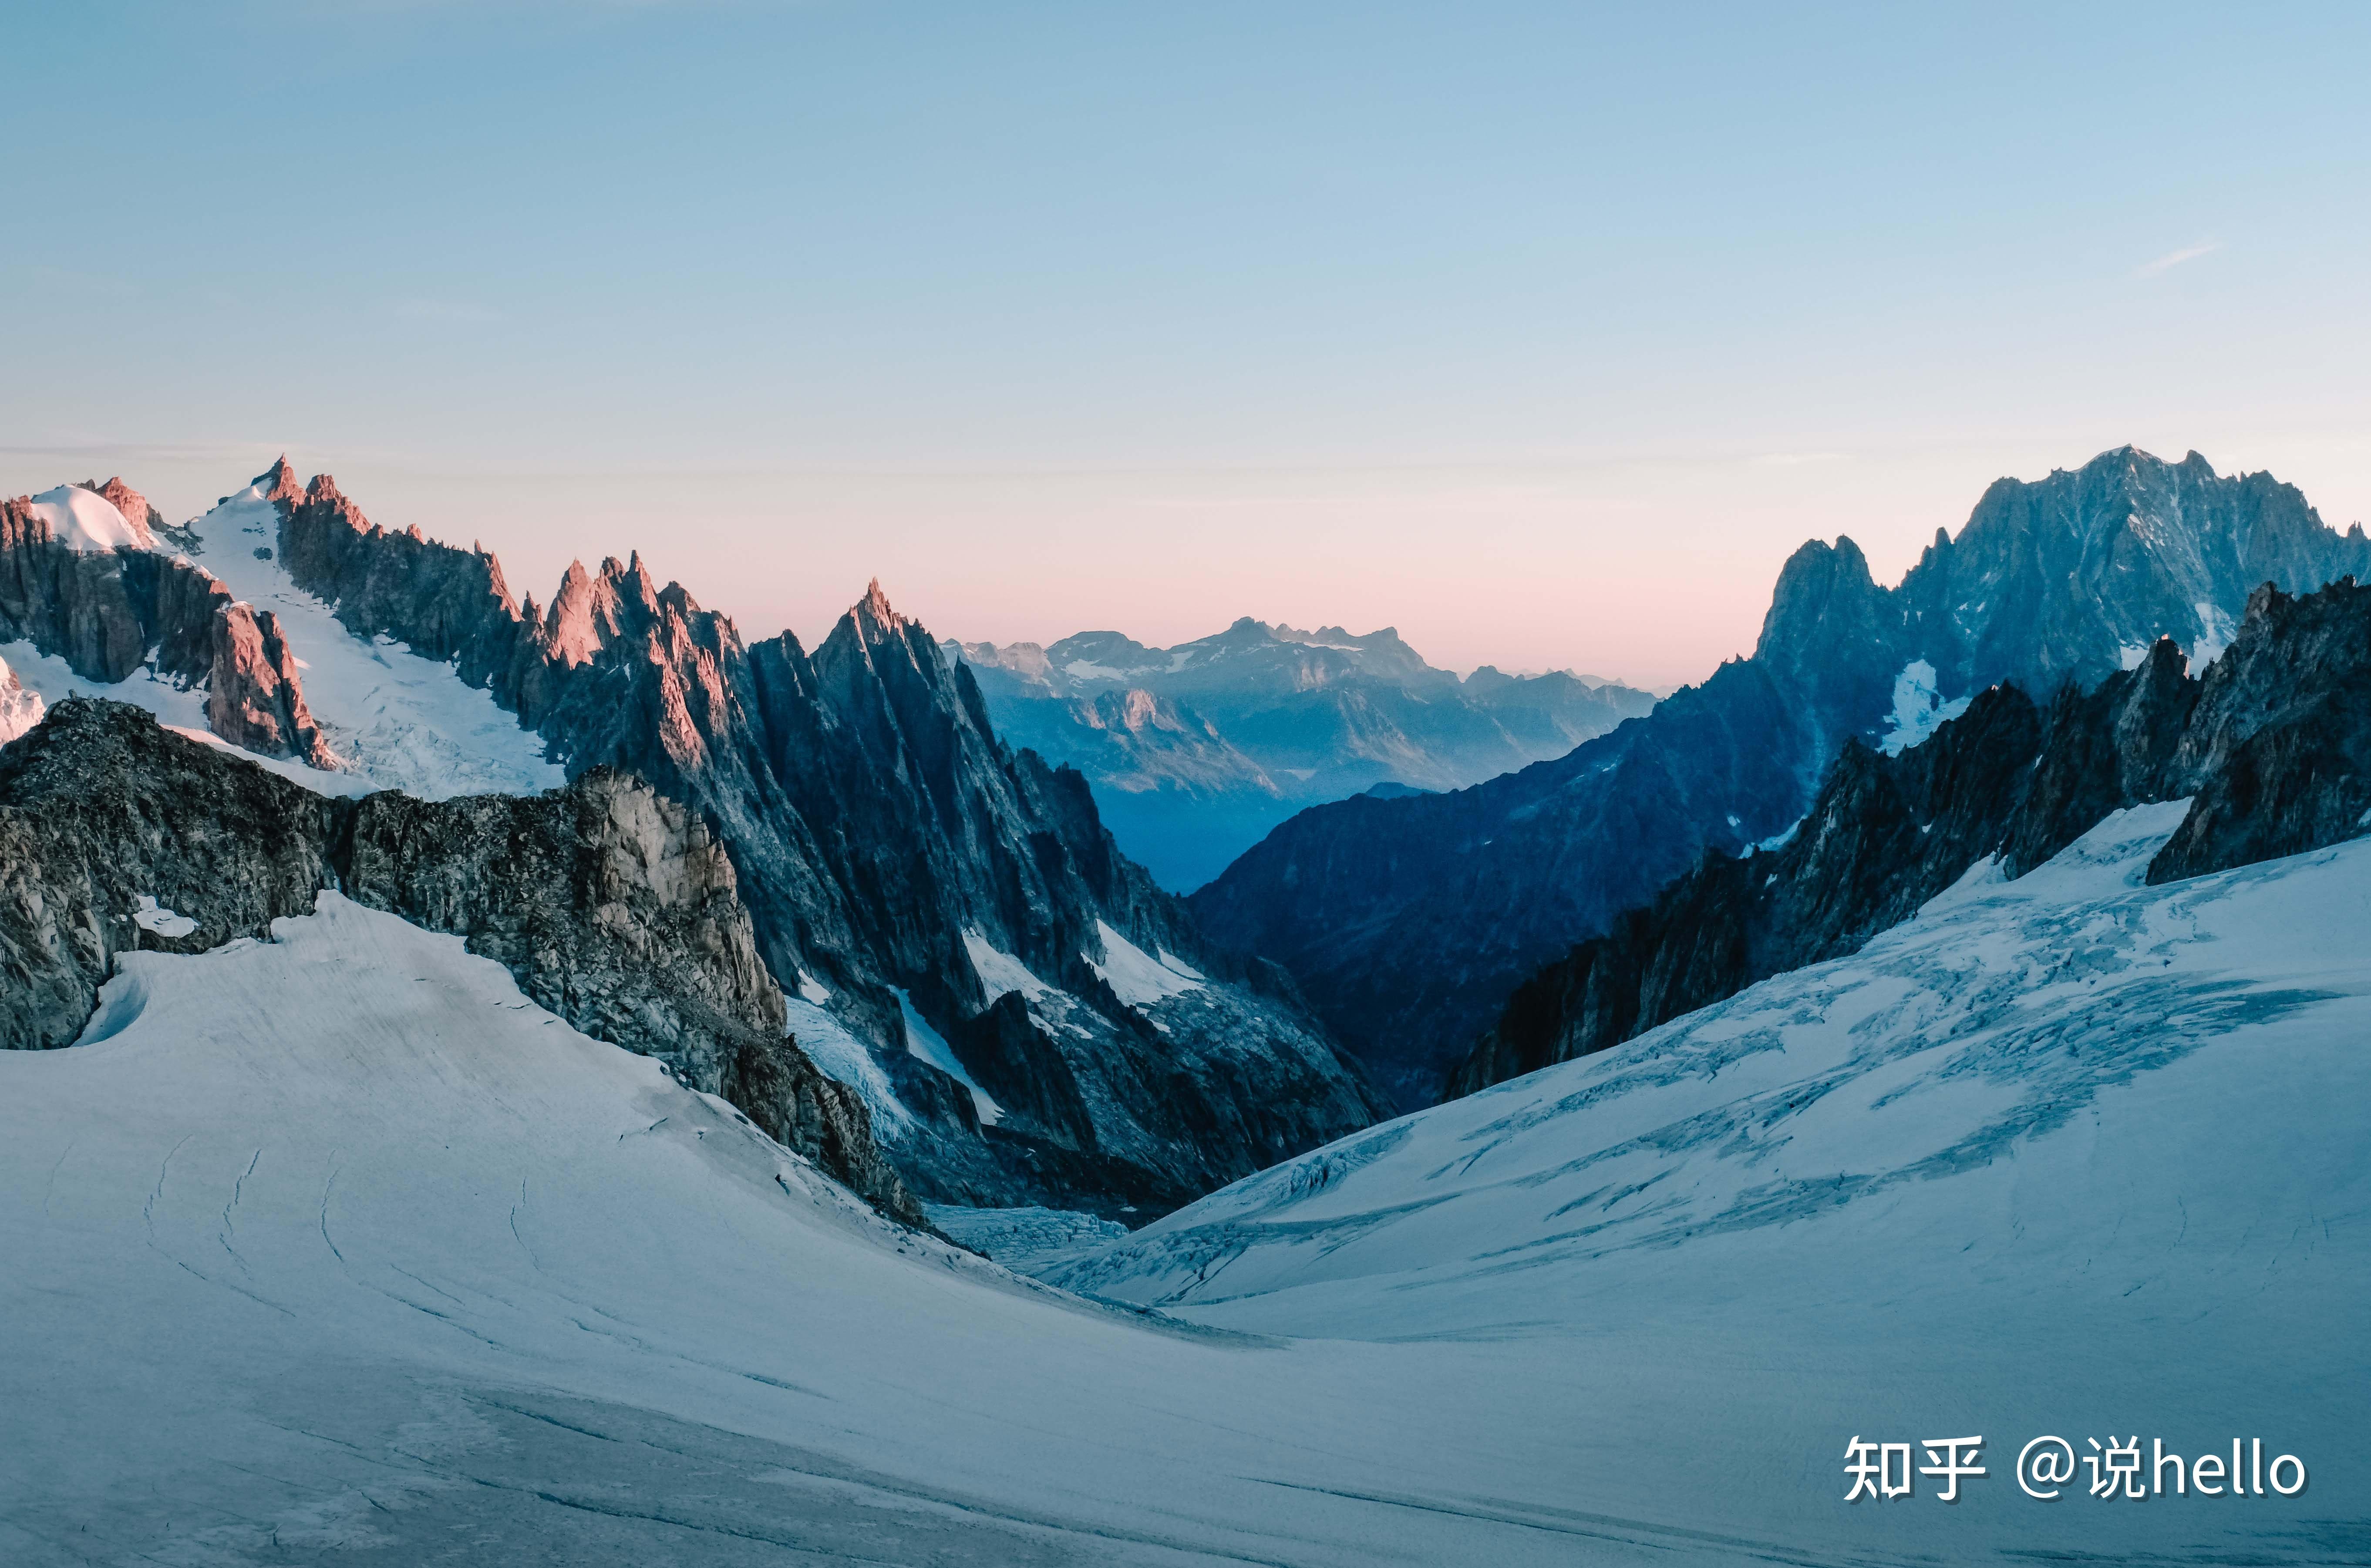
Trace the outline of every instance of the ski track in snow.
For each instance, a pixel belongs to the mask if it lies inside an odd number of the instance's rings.
[[[2180,807],[2127,813],[2018,883],[1972,876],[1856,957],[1777,979],[1627,1045],[1377,1129],[1270,1170],[1067,1266],[1061,1276],[1116,1297],[1176,1300],[1170,1321],[1081,1303],[885,1223],[658,1064],[578,1036],[460,944],[324,894],[318,913],[199,957],[129,953],[82,1044],[0,1056],[0,1559],[15,1563],[425,1562],[465,1541],[480,1561],[1345,1564],[2021,1562],[2038,1553],[2299,1563],[2359,1558],[2370,1506],[2354,1460],[2366,1360],[2365,1101],[2371,844],[2156,890],[2132,881]],[[2006,1471],[2024,1437],[2116,1430],[2200,1452],[2252,1435],[2313,1467],[2307,1498],[2038,1504]],[[1916,1439],[1981,1431],[1993,1473],[1960,1504],[1844,1505],[1846,1438]],[[1075,1219],[1002,1215],[1017,1255]]]

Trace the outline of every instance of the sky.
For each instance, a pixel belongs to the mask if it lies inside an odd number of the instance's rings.
[[[2338,525],[2370,517],[2371,9],[2357,6],[2002,6],[1156,5],[268,0],[131,6],[93,1],[0,15],[16,89],[0,101],[0,197],[17,223],[0,261],[0,491],[120,473],[178,519],[288,454],[302,472],[330,471],[376,521],[498,551],[515,589],[545,597],[570,559],[631,551],[756,635],[819,636],[873,578],[937,634],[1012,642],[1109,628],[1160,645],[1215,631],[1237,617],[1398,629],[1439,665],[1580,669],[1662,686],[1752,646],[1779,563],[1804,538],[1850,534],[1890,581],[2002,474],[2032,478],[2124,443],[2291,479]]]

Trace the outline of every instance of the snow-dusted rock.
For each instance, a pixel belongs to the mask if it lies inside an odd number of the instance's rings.
[[[0,745],[16,739],[38,723],[45,711],[44,700],[38,692],[26,688],[4,661],[0,661]]]

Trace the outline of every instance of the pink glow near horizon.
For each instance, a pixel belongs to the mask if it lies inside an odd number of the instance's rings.
[[[2029,442],[1901,455],[1819,454],[1359,470],[1258,469],[453,477],[330,453],[292,453],[300,472],[331,471],[375,521],[462,545],[480,539],[501,558],[513,592],[546,600],[569,559],[642,551],[647,564],[758,639],[788,627],[811,647],[876,576],[899,609],[942,638],[1047,642],[1081,630],[1113,629],[1156,646],[1219,631],[1238,617],[1362,633],[1391,625],[1429,662],[1445,668],[1573,669],[1657,688],[1702,680],[1724,658],[1751,651],[1779,565],[1806,538],[1855,537],[1881,582],[1896,582],[1940,526],[1956,533],[1988,481],[2077,465],[2115,440]],[[196,513],[265,460],[222,455],[13,455],[0,467],[10,494],[118,470],[175,520]],[[2346,442],[2231,443],[2224,451],[2180,439],[2140,444],[2172,458],[2197,444],[2224,473],[2265,467],[2298,487],[2340,528],[2371,510],[2371,451]]]

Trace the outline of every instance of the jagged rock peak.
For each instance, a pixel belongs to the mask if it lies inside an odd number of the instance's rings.
[[[861,628],[870,635],[893,635],[902,630],[908,621],[893,608],[876,576],[869,582],[866,594],[851,609],[850,614],[855,617]]]
[[[267,470],[253,481],[267,500],[295,503],[306,499],[306,489],[299,484],[284,452]]]

